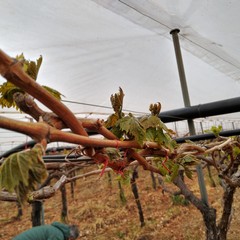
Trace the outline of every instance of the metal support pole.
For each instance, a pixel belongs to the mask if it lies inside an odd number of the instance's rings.
[[[203,169],[202,171],[202,167],[200,164],[196,166],[197,176],[198,174],[198,181],[200,190],[201,198],[202,202],[207,206],[209,206],[208,199],[208,197],[206,187],[204,180]]]
[[[200,124],[202,134],[204,134],[204,132],[203,123],[201,121]]]
[[[181,86],[184,103],[185,107],[190,107],[190,100],[187,85],[184,68],[181,51],[178,35],[178,33],[181,31],[178,29],[174,29],[170,31],[170,33],[172,36],[175,52],[178,68],[179,75]],[[188,119],[188,124],[190,135],[195,135],[195,129],[194,124],[192,119]]]
[[[185,107],[190,107],[190,100],[188,92],[187,84],[185,74],[180,45],[179,41],[178,34],[181,31],[178,29],[174,29],[169,33],[172,35],[177,63],[182,92]],[[201,194],[202,202],[208,206],[208,200],[206,188],[204,181],[204,178],[202,169],[201,164],[200,164],[196,166],[196,168],[199,182],[199,186]],[[196,135],[194,124],[192,119],[188,119],[188,124],[190,135]]]

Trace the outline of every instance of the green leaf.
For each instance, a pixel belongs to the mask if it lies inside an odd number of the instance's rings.
[[[36,62],[30,60],[26,60],[23,53],[17,56],[16,57],[17,60],[21,62],[22,62],[23,66],[24,73],[25,71],[29,76],[35,80],[37,79],[37,76],[42,63],[42,56],[39,57],[36,61]]]
[[[220,125],[216,126],[212,126],[210,130],[205,130],[206,133],[213,133],[217,138],[222,130],[222,126]]]
[[[168,173],[169,175],[169,173],[166,168],[161,165],[163,164],[158,164],[158,169],[159,169],[162,176],[166,176]]]
[[[156,129],[154,128],[148,128],[146,131],[146,140],[149,141],[155,142],[156,138]]]
[[[140,121],[141,125],[145,128],[143,129],[154,128],[160,127],[160,122],[161,122],[159,118],[156,116],[152,116],[152,115],[147,117],[145,116],[140,119]]]
[[[30,150],[23,151],[21,152],[15,153],[6,158],[0,168],[0,190],[3,188],[10,192],[16,192],[18,198],[21,203],[27,198],[27,194],[31,191],[35,190],[38,184],[39,184],[46,178],[48,174],[45,166],[42,160],[42,156],[44,152],[41,144],[37,144]]]
[[[170,149],[171,151],[175,148],[176,144],[176,142],[171,138],[170,134],[173,134],[174,132],[166,127],[166,126],[156,115],[152,115],[147,117],[146,116],[141,118],[140,121],[141,124],[146,131],[146,140],[149,141],[154,141],[158,143],[159,145],[163,145]]]
[[[61,98],[63,95],[61,93],[54,89],[47,86],[41,86],[44,88],[53,96],[57,99],[60,100],[61,100]]]
[[[116,126],[116,125],[112,127],[111,130],[111,131],[118,139],[123,140],[122,137],[123,139],[124,132],[125,131],[123,131],[118,127],[120,126]]]
[[[145,132],[143,128],[139,122],[137,118],[136,118],[131,114],[129,114],[129,115],[122,118],[117,121],[116,126],[120,128],[120,130],[124,132],[128,137],[130,140],[134,139],[142,146],[145,139]]]
[[[193,166],[197,164],[198,164],[198,160],[197,160],[196,156],[188,154],[189,155],[186,155],[178,160],[178,161],[181,165],[186,166],[186,165],[189,166]]]
[[[165,181],[168,183],[171,183],[172,182],[171,177],[171,176],[167,174],[165,177]]]
[[[163,176],[169,175],[169,171],[166,169],[171,167],[168,165],[171,164],[170,161],[168,161],[164,163],[165,165],[164,167],[163,164],[164,160],[165,162],[165,158],[161,157],[154,157],[152,160],[154,161],[157,167],[160,171],[162,176]]]
[[[156,142],[159,142],[157,143],[162,144],[168,148],[172,151],[173,151],[176,145],[176,142],[166,133],[164,133],[162,129],[157,129],[156,134]]]
[[[23,91],[10,82],[6,81],[8,82],[4,82],[1,86],[0,84],[0,105],[3,107],[1,108],[6,107],[8,108],[13,107],[17,108],[17,107],[14,101],[13,97],[14,93],[19,92],[25,92]]]
[[[188,167],[184,166],[184,170],[185,174],[189,179],[193,180],[192,172]]]
[[[124,174],[119,174],[116,176],[116,180],[120,181],[123,185],[129,185],[131,180],[132,174],[132,170],[126,170],[122,173]]]
[[[158,116],[154,115],[151,115],[147,117],[145,116],[140,119],[140,121],[141,125],[145,128],[143,129],[154,128],[161,129],[165,131],[166,133],[170,134],[170,135],[175,133],[174,131],[168,128],[167,127],[160,119]]]
[[[181,167],[177,164],[175,164],[171,169],[171,181],[173,181],[178,175],[179,167]]]
[[[240,148],[236,146],[235,147],[234,145],[233,150],[234,157],[237,157],[240,153]]]

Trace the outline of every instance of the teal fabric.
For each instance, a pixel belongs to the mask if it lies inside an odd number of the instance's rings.
[[[55,222],[50,225],[45,225],[34,227],[28,230],[13,238],[13,240],[66,240],[69,238],[70,234],[70,230],[68,225],[63,224],[59,222]]]

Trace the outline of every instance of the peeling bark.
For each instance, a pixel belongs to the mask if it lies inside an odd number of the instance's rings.
[[[23,112],[30,115],[31,116],[38,122],[41,115],[42,116],[44,112],[44,111],[41,110],[34,101],[32,97],[28,94],[25,94],[20,92],[16,92],[15,94],[14,92],[13,98],[18,108]]]
[[[4,201],[17,202],[17,195],[15,193],[11,193],[3,191],[1,191],[0,194],[0,201]]]
[[[209,240],[217,240],[217,234],[216,215],[216,210],[206,205],[190,191],[186,185],[183,181],[181,176],[179,174],[174,180],[174,184],[180,189],[182,194],[184,195],[186,199],[190,201],[201,213],[202,214],[206,229],[206,239]]]
[[[225,189],[223,197],[223,211],[220,222],[218,226],[218,236],[220,240],[226,240],[227,238],[227,233],[229,229],[231,221],[232,214],[232,210],[233,200],[234,194],[236,190],[236,188],[229,186]]]
[[[40,189],[31,193],[28,198],[28,202],[32,202],[35,201],[49,198],[55,195],[56,191],[64,185],[67,179],[65,175],[64,175],[52,186],[47,186]]]

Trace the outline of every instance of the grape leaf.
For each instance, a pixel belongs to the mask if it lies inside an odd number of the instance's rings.
[[[120,140],[124,140],[123,135],[124,135],[124,131],[122,131],[119,127],[115,125],[115,127],[114,125],[111,129],[111,132]]]
[[[169,175],[169,173],[166,168],[164,168],[162,164],[158,164],[158,169],[159,169],[162,176],[166,176],[168,173]]]
[[[137,118],[136,118],[131,114],[129,112],[129,115],[122,118],[117,121],[116,126],[127,135],[130,140],[133,139],[134,139],[142,146],[145,139],[145,132],[142,126],[139,122]]]
[[[131,180],[132,172],[134,172],[130,169],[131,170],[126,170],[122,173],[124,174],[118,174],[115,179],[119,181],[124,185],[129,185]]]
[[[206,133],[213,133],[217,138],[222,130],[222,126],[220,125],[216,126],[212,126],[210,130],[205,130]]]
[[[163,129],[165,132],[171,135],[171,134],[175,134],[175,132],[167,127],[160,119],[158,116],[154,115],[151,115],[147,117],[145,116],[140,119],[140,122],[144,128],[144,129],[153,128]]]
[[[52,96],[59,100],[61,100],[61,97],[63,96],[65,95],[63,95],[58,91],[54,89],[47,86],[43,86],[45,85],[41,86],[48,91]]]
[[[187,155],[186,155],[178,160],[178,161],[181,165],[186,166],[186,165],[189,166],[193,166],[197,164],[198,162],[196,156],[189,154]]]
[[[154,128],[148,128],[146,131],[146,140],[149,141],[155,142],[156,138],[156,129]]]
[[[26,60],[23,53],[21,54],[16,56],[16,59],[22,63],[23,64],[23,68],[24,72],[26,72],[32,79],[36,80],[37,78],[38,73],[42,63],[42,56],[39,57],[36,61],[36,62],[30,60]]]
[[[192,172],[188,167],[184,166],[184,170],[185,174],[189,179],[193,180]]]
[[[234,157],[238,157],[236,156],[240,154],[240,148],[235,146],[233,148],[233,153]]]
[[[179,169],[180,166],[177,164],[176,164],[172,167],[171,172],[171,181],[172,181],[177,177]]]
[[[17,108],[17,107],[14,101],[13,97],[14,93],[19,92],[24,92],[19,88],[15,86],[15,85],[10,82],[6,81],[8,82],[4,82],[1,86],[0,84],[0,106],[1,104],[2,108],[4,107],[9,107],[7,108],[13,107]]]
[[[46,168],[42,160],[42,156],[44,152],[42,145],[38,143],[30,150],[23,151],[21,152],[15,153],[6,158],[0,168],[0,190],[3,188],[10,192],[16,192],[18,198],[21,203],[27,198],[27,194],[31,191],[35,190],[37,185],[41,183],[48,175]]]
[[[159,142],[157,143],[162,144],[168,148],[172,151],[173,151],[176,145],[176,142],[166,133],[164,133],[162,129],[157,129],[156,134],[156,142]]]
[[[152,115],[148,117],[145,116],[140,119],[140,122],[144,128],[145,129],[152,128],[156,128],[160,126],[160,119],[156,116],[152,116]]]
[[[104,124],[106,128],[110,128],[114,126],[119,118],[118,119],[118,115],[115,113],[113,114],[111,114],[107,119]]]
[[[157,117],[159,116],[152,115],[147,117],[146,116],[141,118],[140,121],[141,124],[146,131],[146,140],[148,141],[152,141],[156,142],[160,145],[163,145],[167,147],[171,150],[173,150],[176,145],[176,142],[171,138],[170,134],[174,133],[172,130],[168,129],[164,123]]]

